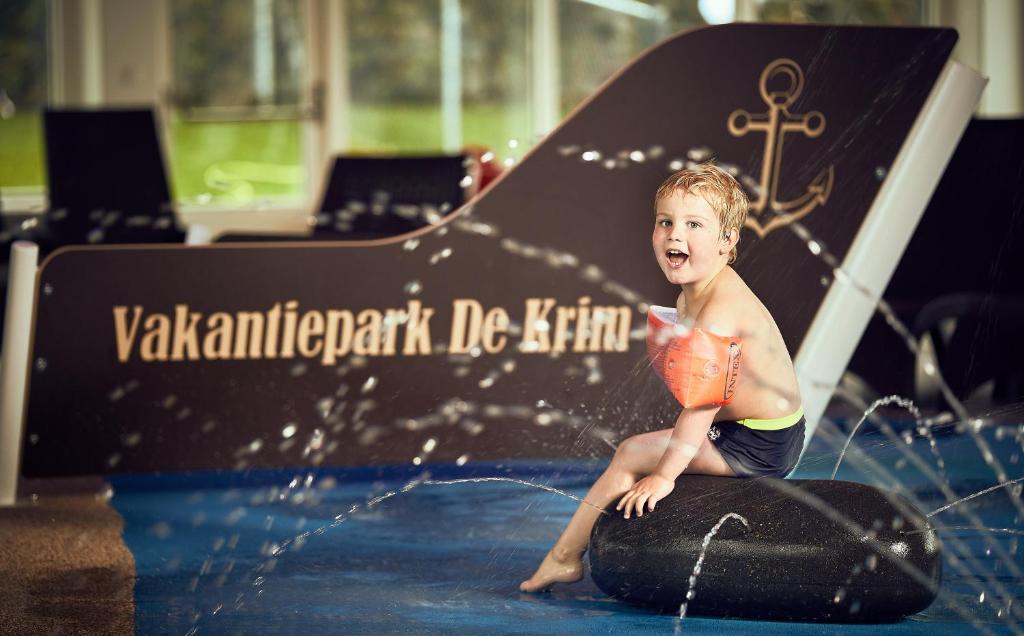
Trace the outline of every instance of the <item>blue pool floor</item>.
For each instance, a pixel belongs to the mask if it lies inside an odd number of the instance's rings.
[[[898,634],[1011,633],[1021,624],[1008,624],[1005,609],[992,602],[995,589],[978,573],[987,568],[1016,599],[1024,592],[1024,582],[1008,570],[1024,565],[1017,549],[1020,520],[1007,493],[1000,489],[967,503],[988,527],[1012,530],[991,535],[1012,555],[1013,566],[997,560],[976,530],[951,529],[969,548],[961,557],[966,573],[945,563],[941,596],[930,608],[899,623],[878,625],[792,623],[688,617],[683,621],[613,601],[588,579],[537,596],[518,592],[518,583],[530,575],[578,505],[566,497],[505,481],[417,487],[366,508],[368,500],[398,489],[426,471],[435,479],[505,476],[555,487],[581,497],[605,464],[593,459],[365,469],[121,477],[115,479],[113,504],[125,521],[124,538],[136,561],[135,613],[137,633],[206,634],[392,634],[676,634],[716,634],[725,629],[762,634]],[[954,491],[965,496],[998,483],[968,435],[945,435],[936,440]],[[947,503],[940,491],[911,466],[901,466],[898,446],[877,432],[858,435],[858,443],[929,510]],[[836,450],[814,442],[793,478],[828,478],[836,461]],[[1021,475],[1018,438],[981,433],[1013,479]],[[839,471],[840,478],[884,485],[883,476],[852,456]],[[936,517],[953,528],[969,525],[954,509]],[[930,449],[916,442],[912,450],[935,463]],[[332,522],[355,505],[360,509],[333,528]],[[318,528],[327,528],[290,544],[288,540]],[[272,551],[285,544],[285,551],[271,559]],[[967,608],[967,618],[953,608]]]

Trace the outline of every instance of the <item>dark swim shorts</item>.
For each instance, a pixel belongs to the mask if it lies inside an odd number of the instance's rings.
[[[750,428],[733,421],[720,421],[713,424],[708,434],[709,438],[738,477],[785,477],[795,468],[802,450],[805,434],[805,419],[801,417],[796,423],[783,429],[773,430],[761,430]]]

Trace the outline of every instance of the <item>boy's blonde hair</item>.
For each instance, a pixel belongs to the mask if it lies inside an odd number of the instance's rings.
[[[717,213],[723,237],[735,229],[738,233],[745,224],[749,206],[749,199],[735,178],[727,172],[711,163],[704,163],[677,172],[668,177],[657,190],[655,203],[671,196],[679,191],[692,193],[702,197]],[[730,252],[728,263],[732,264],[737,258],[737,249],[735,245]]]

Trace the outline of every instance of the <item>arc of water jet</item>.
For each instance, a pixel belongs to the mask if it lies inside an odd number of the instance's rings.
[[[939,479],[932,468],[902,443],[891,427],[882,420],[880,428],[886,435],[895,442],[897,450],[936,485],[948,501],[952,501],[957,496],[944,481]],[[992,548],[999,560],[1018,578],[1022,577],[1020,569],[1010,555],[996,542],[986,536],[986,543]],[[981,574],[996,592],[1008,599],[1015,598],[987,569],[981,568]],[[955,550],[951,557],[956,559],[958,555],[971,555],[971,550],[955,537],[949,537],[941,543],[951,545]],[[879,472],[885,478],[893,482],[897,481],[894,476],[872,459],[865,456],[864,460],[875,471]],[[837,391],[839,395],[862,409],[866,406],[861,401],[843,391]],[[964,515],[980,529],[985,526],[977,515],[969,511],[963,511]],[[957,558],[952,564],[962,575],[974,575],[964,567],[960,565]],[[903,504],[897,499],[889,498],[887,493],[883,492],[888,501],[903,511]],[[980,586],[971,582],[972,587],[979,591],[985,592]],[[920,502],[910,497],[915,506],[922,507]],[[942,524],[932,520],[938,529],[943,529]]]
[[[909,350],[916,356],[920,355],[921,351],[918,341],[906,326],[898,317],[884,298],[876,298],[872,291],[858,282],[842,269],[836,257],[823,247],[824,243],[820,242],[801,222],[797,221],[786,225],[801,240],[807,243],[814,240],[821,247],[818,257],[834,269],[837,280],[841,274],[852,288],[873,302],[877,311],[881,314],[889,325],[904,341]],[[1001,483],[1007,482],[1006,470],[992,452],[987,443],[978,433],[969,427],[968,431],[982,455],[995,472],[997,480]],[[967,421],[970,417],[963,405],[956,397],[943,377],[937,364],[933,362],[934,375],[938,383],[943,396],[951,406],[959,419]],[[1019,496],[1011,495],[1009,499],[1020,515],[1024,516],[1024,504]]]
[[[944,479],[939,479],[931,468],[912,451],[899,441],[893,430],[882,420],[880,427],[884,434],[896,443],[896,447],[904,457],[910,461],[934,484],[938,487],[948,501],[952,502],[957,499],[957,494],[953,492]],[[986,535],[985,542],[996,554],[1000,560],[1014,576],[1019,578],[1024,576],[1017,564],[1001,545]],[[962,511],[963,516],[978,528],[986,527],[977,515],[970,511]],[[864,402],[845,391],[838,390],[837,395],[864,409]],[[961,555],[969,555],[970,551],[964,546],[960,546],[957,540],[957,547]],[[996,579],[989,576],[989,582],[996,586],[997,590],[1003,589]],[[894,477],[878,467],[879,472],[885,472],[887,480],[895,482]]]
[[[937,485],[948,501],[952,501],[956,496],[945,482],[938,479],[931,467],[905,446],[891,428],[882,421],[881,430],[897,444],[896,449],[916,467]],[[958,572],[966,577],[974,577],[975,573],[962,564],[960,557],[970,555],[971,551],[958,537],[952,536],[943,539],[935,537],[941,544],[950,549],[950,563]],[[979,566],[980,570],[978,574],[999,594],[1008,599],[1015,597],[986,568]],[[986,542],[995,552],[1000,561],[1014,573],[1019,573],[1020,569],[1009,554],[990,538],[986,538]],[[869,456],[862,459],[874,471],[878,472],[885,479],[896,483],[896,478]],[[887,500],[907,516],[906,505],[898,498],[890,497],[886,491],[881,491]],[[965,515],[979,527],[985,527],[980,518],[966,510]],[[923,508],[922,504],[911,493],[905,494],[913,505]],[[986,591],[979,584],[969,579],[971,587],[980,592]],[[931,521],[940,532],[943,527],[941,523],[934,519]],[[853,402],[853,397],[840,393],[842,397]],[[863,402],[859,405],[864,408]]]
[[[926,517],[930,517],[967,501],[999,489],[1024,481],[1024,476],[1001,483],[957,500],[926,514]]]
[[[836,476],[840,465],[852,440],[859,428],[868,417],[879,407],[895,403],[911,412],[915,417],[915,422],[920,414],[916,406],[911,400],[895,395],[891,395],[880,399],[871,404],[851,431],[841,451],[831,475],[830,479],[834,480]]]
[[[980,529],[972,526],[944,526],[943,530],[963,530],[980,531],[998,533],[1003,533],[1024,536],[1024,530],[1020,530],[1007,528],[992,528],[988,527]],[[926,530],[914,530],[904,532],[902,533],[907,535],[918,534],[928,531]]]
[[[883,316],[888,324],[902,337],[910,350],[915,356],[920,355],[921,349],[918,341],[895,313],[887,302],[880,298],[876,303],[876,307]],[[963,405],[956,397],[941,373],[936,360],[932,360],[933,374],[938,383],[943,396],[952,407],[954,412],[959,419],[966,422],[971,418]],[[992,452],[987,443],[972,427],[968,427],[968,431],[985,460],[993,469],[999,482],[1005,483],[1007,478],[1005,469]],[[1024,515],[1024,505],[1021,501],[1020,497],[1011,495],[1009,498],[1019,514]],[[853,281],[853,286],[863,294],[873,299],[870,291]]]
[[[860,526],[815,495],[790,485],[784,480],[765,480],[765,484],[779,491],[783,494],[794,498],[824,514],[828,518],[851,532],[855,537],[871,547],[879,555],[887,559],[920,584],[937,594],[946,595],[950,606],[977,629],[987,634],[995,634],[981,622],[971,615],[955,598],[951,596],[916,567],[900,557],[892,553],[876,539],[872,537]],[[1004,621],[1015,634],[1024,634],[1013,622]]]
[[[915,417],[915,426],[920,427],[924,421],[920,416],[920,412],[916,405],[910,399],[895,395],[891,395],[877,400],[868,407],[863,415],[849,434],[835,465],[830,479],[835,479],[840,465],[857,431],[866,419],[872,419],[871,416],[878,407],[894,403],[908,410]],[[947,481],[945,473],[945,461],[937,447],[934,436],[931,431],[930,423],[923,428],[927,432],[923,435],[928,439],[930,450],[935,457],[943,481]],[[835,393],[852,403],[857,402],[858,408],[864,409],[863,402],[841,387],[837,387]],[[931,418],[941,420],[942,416],[938,418]]]
[[[574,495],[546,485],[513,478],[501,477],[482,477],[480,478],[466,478],[449,480],[413,479],[399,489],[376,497],[366,502],[365,506],[367,510],[396,495],[408,492],[420,486],[447,485],[466,483],[507,482],[531,487],[567,497],[598,510],[601,514],[608,515],[604,509]],[[273,558],[283,554],[291,544],[300,538],[304,538],[330,528],[337,527],[364,506],[354,503],[349,510],[336,516],[330,524],[302,534],[282,542],[272,553]]]
[[[953,535],[939,542],[955,549],[949,554],[952,567],[965,577],[969,585],[977,591],[984,593],[985,589],[973,579],[975,573],[969,570],[962,564],[958,555],[970,555],[971,551],[959,538]],[[938,480],[930,468],[902,443],[898,443],[897,447],[903,455],[921,469],[924,474],[938,486],[950,500],[955,496],[947,485]],[[980,567],[980,574],[995,591],[1007,599],[1015,598],[990,571]],[[882,478],[895,483],[895,478],[883,467],[867,455],[863,459],[872,470],[880,474]],[[1019,570],[1008,554],[995,542],[996,555],[1012,571]],[[885,490],[881,492],[886,499],[905,515],[907,515],[906,505],[898,498],[892,497]],[[921,504],[911,493],[907,493],[907,497],[916,506],[920,508]],[[975,515],[968,518],[980,528],[985,527]],[[884,432],[898,442],[894,434],[889,427],[882,427]],[[945,528],[942,524],[933,519],[933,525],[940,531]],[[1021,611],[1015,610],[1016,615]]]
[[[741,522],[746,528],[750,528],[749,522],[742,516],[733,512],[729,512],[721,517],[711,530],[707,533],[703,539],[700,553],[689,579],[689,583],[687,592],[685,596],[685,600],[681,603],[678,617],[680,621],[685,618],[688,604],[695,596],[695,586],[697,578],[701,572],[703,562],[706,556],[706,553],[711,540],[718,532],[724,523],[730,519],[734,518]]]
[[[472,483],[495,482],[499,481],[519,484],[562,495],[598,510],[602,514],[606,515],[608,514],[604,509],[589,502],[584,499],[546,485],[512,478],[498,477],[486,477],[482,478],[466,478],[450,480],[424,480],[420,485],[448,485],[464,483]]]

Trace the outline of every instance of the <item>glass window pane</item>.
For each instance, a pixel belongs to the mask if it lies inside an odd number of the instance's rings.
[[[924,0],[851,0],[839,3],[826,0],[768,0],[760,4],[757,14],[760,20],[768,22],[817,23],[878,25],[921,25],[925,23]]]
[[[41,116],[40,111],[47,103],[47,13],[45,0],[3,0],[0,4],[0,188],[19,187],[38,187],[45,184]]]
[[[638,17],[576,0],[562,0],[559,4],[559,19],[561,107],[563,116],[597,89],[603,82],[644,49],[654,44],[661,36],[664,25],[655,20]]]
[[[174,102],[177,107],[171,117],[170,132],[171,161],[174,186],[179,200],[204,202],[215,201],[247,202],[260,197],[301,196],[305,194],[301,114],[304,109],[305,53],[302,0],[173,0],[171,7]]]
[[[354,151],[421,152],[436,152],[442,145],[440,98],[440,0],[347,0],[345,4],[348,34],[349,82],[351,94],[350,146]]]
[[[463,27],[462,58],[462,131],[465,144],[488,147],[500,158],[509,152],[509,141],[515,140],[528,146],[532,144],[531,135],[529,95],[529,21],[528,2],[501,0],[462,0]]]

